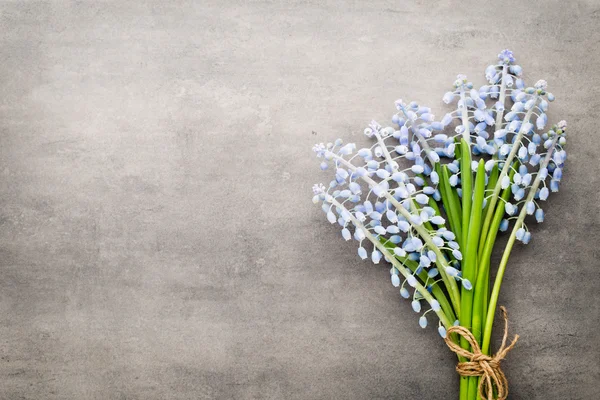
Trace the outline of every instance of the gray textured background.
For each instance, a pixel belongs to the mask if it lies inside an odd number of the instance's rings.
[[[600,391],[598,243],[600,221],[598,144],[598,81],[600,2],[460,2],[372,2],[205,2],[4,2],[0,9],[0,399],[454,399],[458,388],[453,357],[432,328],[422,332],[410,307],[389,284],[388,268],[357,260],[354,243],[345,243],[310,200],[312,183],[328,180],[310,151],[313,142],[342,138],[363,142],[361,131],[371,118],[389,119],[396,97],[432,105],[439,116],[446,112],[440,99],[460,71],[483,84],[483,70],[505,46],[513,49],[529,83],[544,77],[558,98],[550,112],[552,122],[565,117],[570,123],[569,159],[561,192],[550,198],[546,224],[534,228],[533,242],[514,251],[500,303],[509,307],[513,331],[523,337],[504,366],[511,383],[511,399],[591,399]]]

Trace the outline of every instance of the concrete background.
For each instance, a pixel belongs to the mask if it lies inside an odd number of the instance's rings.
[[[393,112],[393,101],[400,97],[431,105],[439,116],[446,112],[440,98],[460,72],[483,84],[483,70],[505,46],[513,49],[529,83],[545,77],[558,100],[551,106],[551,121],[569,120],[569,159],[561,192],[550,197],[546,223],[535,227],[532,244],[516,247],[500,301],[510,309],[511,331],[522,338],[504,365],[510,380],[511,399],[591,399],[600,391],[598,290],[600,217],[598,145],[600,2],[447,2],[311,2],[169,1],[132,2],[0,2],[0,399],[445,399],[458,397],[453,357],[432,328],[422,331],[413,312],[389,283],[388,267],[358,261],[354,243],[345,243],[310,200],[312,184],[330,179],[319,170],[310,146],[339,137],[362,143],[362,130],[372,117],[385,121]]]

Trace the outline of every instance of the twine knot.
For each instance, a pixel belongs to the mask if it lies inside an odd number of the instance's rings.
[[[493,356],[483,354],[473,334],[467,329],[461,326],[453,326],[448,329],[445,341],[450,350],[454,352],[458,355],[468,359],[470,361],[459,362],[456,367],[458,374],[462,376],[473,376],[482,377],[479,381],[478,389],[480,397],[487,400],[494,400],[494,387],[496,388],[498,400],[503,400],[507,398],[508,394],[508,382],[506,376],[500,368],[500,362],[515,345],[520,336],[516,335],[510,345],[506,346],[508,331],[508,321],[507,312],[504,307],[500,307],[502,312],[505,324],[502,344],[497,353]],[[463,337],[471,346],[472,352],[461,347],[457,344],[453,342],[450,336],[451,333],[455,333]]]

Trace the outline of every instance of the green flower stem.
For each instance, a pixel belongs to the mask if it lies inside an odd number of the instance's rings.
[[[502,191],[502,201],[498,205],[494,214],[494,218],[490,227],[490,231],[479,255],[479,264],[477,274],[477,280],[475,284],[475,295],[473,299],[473,323],[471,331],[478,343],[481,343],[482,331],[482,323],[486,320],[489,295],[490,277],[490,264],[492,252],[500,224],[504,215],[504,202],[510,198],[511,191],[509,187]],[[510,178],[512,178],[515,172],[511,169]]]
[[[456,225],[457,231],[453,231],[457,237],[457,240],[461,249],[463,249],[464,245],[462,235],[462,209],[460,199],[455,187],[450,186],[449,181],[450,173],[448,168],[444,165],[443,169],[445,182],[448,184],[448,193],[454,204],[455,210]],[[460,376],[460,394],[459,396],[460,400],[468,400],[468,377]],[[460,140],[458,137],[454,140],[457,144],[455,151],[455,158],[459,160],[461,159],[461,151]],[[458,357],[460,362],[467,361],[462,357]]]
[[[462,213],[459,201],[454,189],[451,186],[449,182],[449,172],[446,166],[441,167],[435,166],[440,169],[441,173],[439,172],[442,193],[442,199],[446,213],[448,217],[451,228],[453,232],[456,236],[460,246],[462,246],[462,237],[461,220],[460,220]]]
[[[466,252],[462,269],[463,279],[467,279],[474,284],[476,280],[477,274],[478,249],[481,224],[481,218],[485,188],[485,178],[486,174],[484,161],[480,160],[477,169],[471,213],[469,220],[469,226],[466,245]],[[474,286],[471,290],[467,290],[463,286],[461,296],[461,325],[471,330],[473,308]],[[468,398],[474,398],[477,391],[477,377],[468,377]],[[460,344],[465,348],[469,347],[468,342],[463,339]]]
[[[467,377],[461,376],[460,379],[460,383],[459,390],[460,388],[459,395],[459,399],[462,400],[470,400],[468,396],[468,388],[469,378]]]
[[[454,139],[455,145],[455,160],[460,160],[461,158],[461,151],[460,140],[462,140],[458,137],[455,137],[455,141]]]
[[[481,344],[482,329],[482,323],[486,320],[487,314],[487,310],[489,302],[489,297],[490,275],[490,266],[491,260],[487,259],[484,264],[484,273],[481,284],[482,290],[481,308],[480,315],[481,315],[480,320],[478,327],[478,330],[481,334],[476,338]]]
[[[489,298],[490,260],[493,247],[497,235],[498,229],[504,215],[505,202],[509,199],[511,192],[510,186],[503,190],[501,197],[504,200],[499,203],[497,208],[490,228],[491,230],[490,234],[486,236],[486,244],[480,243],[483,247],[479,255],[477,278],[474,288],[473,311],[471,332],[472,332],[477,342],[481,344],[482,330],[482,322],[486,320],[487,310]],[[478,399],[477,389],[479,382],[479,377],[469,381],[469,399]],[[494,171],[491,172],[490,180],[497,179],[499,169],[495,168],[496,175],[494,179]],[[513,168],[509,173],[511,180],[515,172]],[[488,180],[488,187],[495,185],[495,183]],[[482,233],[482,240],[484,236]]]
[[[473,306],[472,332],[477,341],[481,344],[482,330],[482,323],[486,320],[489,294],[489,284],[491,255],[500,224],[504,215],[505,202],[509,199],[511,192],[510,187],[504,189],[501,196],[502,200],[496,209],[490,228],[490,232],[486,238],[486,242],[483,246],[479,258],[479,266],[475,288],[475,292]],[[511,170],[510,175],[511,180],[514,174],[514,170]]]
[[[468,117],[468,109],[466,105],[464,86],[460,86],[460,96],[462,105],[461,112],[462,125],[463,129],[460,146],[460,155],[458,156],[460,161],[460,173],[462,193],[462,245],[467,245],[467,236],[469,228],[469,220],[471,211],[472,193],[471,149],[470,146],[471,143],[470,132]],[[466,251],[462,247],[461,251]]]
[[[474,287],[475,293],[473,303],[473,314],[471,331],[478,343],[481,343],[482,329],[482,323],[486,318],[489,295],[490,263],[490,258],[488,257],[479,262],[478,269],[477,280]],[[473,393],[477,393],[477,389],[479,382],[479,378],[475,378],[475,382],[469,381],[469,391],[470,399],[477,399],[477,394],[473,395]],[[499,223],[504,213],[504,201],[498,205],[496,215],[500,215]],[[492,247],[495,240],[496,233],[488,235],[488,239],[492,242]],[[492,224],[492,230],[499,228],[494,224],[495,220]],[[510,189],[509,188],[507,198],[510,193]]]
[[[517,230],[521,228],[527,214],[525,205],[521,209],[520,213],[509,238],[502,257],[494,283],[488,307],[482,342],[482,351],[487,354],[489,350],[495,311],[503,278],[510,254],[516,238]],[[538,173],[528,193],[527,198],[524,205],[533,200],[536,192],[541,182],[540,174]],[[555,136],[549,150],[540,166],[540,171],[547,167],[552,157],[553,150],[559,137]]]
[[[411,213],[388,192],[384,192],[383,196],[392,203],[398,212],[410,223],[412,227],[419,235],[428,246],[436,255],[436,263],[440,274],[449,293],[452,304],[456,314],[459,315],[460,305],[460,292],[455,279],[449,276],[446,270],[448,263],[441,250],[434,244],[430,235],[426,228],[420,225],[414,224],[411,220]],[[328,151],[327,155],[335,159],[352,171],[356,173],[357,167],[342,157]],[[359,178],[372,187],[379,185],[375,181],[368,176],[364,175]]]
[[[472,194],[472,181],[471,158],[470,147],[469,143],[461,139],[462,155],[460,160],[461,168],[460,174],[462,193],[462,227],[463,245],[467,245],[471,214]],[[461,251],[465,251],[467,249],[461,249]]]
[[[462,243],[459,243],[461,252],[463,253],[462,273],[464,278],[468,279],[470,273],[469,266],[466,261],[466,254],[468,250],[468,239],[470,212],[472,196],[471,179],[471,161],[469,144],[463,139],[461,142],[462,156],[460,160],[461,168],[462,204]],[[469,328],[471,323],[472,295],[463,287],[461,291],[460,324],[465,327]],[[468,343],[465,339],[461,337],[461,347],[468,349],[469,347]],[[468,209],[469,215],[466,214]]]
[[[485,187],[485,170],[483,160],[480,160],[477,171],[474,201],[470,218],[470,223],[468,231],[466,245],[464,251],[462,267],[462,278],[468,280],[474,285],[477,275],[477,254],[482,205]],[[461,294],[461,315],[460,322],[461,326],[471,330],[474,289],[468,290],[462,287]],[[465,350],[469,348],[468,342],[463,337],[461,344]]]
[[[498,181],[490,198],[486,216],[484,220],[482,231],[486,236],[488,232],[501,189],[501,181],[508,173],[511,167],[511,165],[519,149],[520,144],[524,134],[523,128],[529,121],[537,103],[538,96],[536,93],[535,100],[536,100],[532,106],[527,112],[524,118],[520,129],[512,145],[511,151],[505,161],[504,166],[498,178]],[[500,130],[501,125],[497,125]]]
[[[508,68],[508,64],[504,64],[502,71],[501,83],[498,102],[504,106],[505,105],[506,89],[506,77]],[[497,112],[496,117],[495,126],[501,127],[502,122],[504,114],[504,110]]]
[[[510,186],[502,191],[501,197],[501,201],[495,211],[489,231],[489,232],[485,237],[485,243],[482,243],[481,250],[479,254],[479,260],[482,264],[486,259],[490,259],[497,235],[500,224],[504,216],[505,202],[509,200],[511,193],[511,188]],[[514,162],[508,177],[512,180],[519,162]],[[485,232],[483,232],[480,241],[484,241],[484,236]]]
[[[509,257],[516,238],[516,228],[511,234],[509,238],[502,257],[495,280],[493,290],[490,298],[484,330],[482,344],[482,352],[488,355],[490,344],[493,321],[501,284]]]
[[[495,163],[490,174],[488,179],[488,183],[486,187],[486,195],[491,192],[492,192],[496,185],[498,181],[499,171],[497,162]],[[482,230],[482,236],[480,240],[479,249],[479,254],[481,254],[483,245],[485,244],[485,239],[488,233]],[[486,215],[489,208],[490,203],[488,200],[482,212],[482,215]]]

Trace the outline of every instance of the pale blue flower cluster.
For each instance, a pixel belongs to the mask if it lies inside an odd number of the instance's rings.
[[[543,131],[548,121],[547,113],[549,102],[554,101],[554,96],[547,91],[547,82],[541,79],[532,87],[527,87],[522,77],[522,68],[518,65],[514,65],[515,59],[511,50],[504,50],[498,55],[499,63],[486,67],[485,74],[488,84],[476,90],[464,75],[459,75],[454,83],[454,91],[445,93],[443,101],[447,104],[457,101],[456,110],[445,115],[441,122],[445,127],[454,121],[458,122],[455,131],[456,135],[445,142],[452,144],[459,135],[471,142],[473,156],[489,157],[484,166],[489,173],[496,164],[499,169],[508,161],[513,172],[512,180],[509,174],[502,176],[501,189],[511,188],[511,199],[505,202],[505,209],[507,216],[500,225],[500,230],[507,231],[511,219],[519,220],[519,210],[524,207],[527,215],[534,215],[538,223],[544,220],[544,212],[541,208],[539,202],[548,199],[549,190],[558,191],[563,165],[566,158],[564,147],[566,140],[566,122],[562,121],[547,132]],[[526,244],[530,241],[531,235],[523,222],[516,238]],[[459,186],[458,162],[448,165],[455,174],[450,179],[451,186]],[[513,101],[510,110],[505,110],[506,101]],[[477,162],[473,160],[473,171],[477,166]],[[532,191],[532,199],[526,195]],[[541,177],[538,183],[535,176]],[[443,152],[438,154],[450,155]]]
[[[328,185],[318,184],[313,187],[314,203],[320,203],[330,223],[340,225],[343,239],[358,241],[358,256],[377,264],[384,260],[392,264],[391,283],[399,289],[402,297],[411,299],[413,311],[423,314],[418,321],[421,327],[427,326],[427,314],[432,311],[440,317],[439,332],[445,337],[445,328],[456,322],[443,320],[442,308],[446,311],[456,305],[454,295],[457,284],[469,291],[473,284],[461,276],[462,253],[456,236],[449,227],[441,202],[440,179],[436,166],[444,164],[450,173],[449,183],[461,197],[460,163],[457,157],[459,139],[465,139],[470,145],[473,161],[473,170],[477,170],[478,158],[485,159],[486,184],[494,169],[500,170],[498,190],[510,189],[510,197],[504,201],[505,217],[500,224],[500,231],[507,230],[512,221],[517,225],[516,238],[527,244],[532,237],[523,220],[529,215],[540,223],[545,219],[540,203],[548,198],[549,192],[558,190],[565,160],[566,124],[563,120],[546,132],[548,103],[554,100],[554,96],[547,92],[547,82],[540,80],[532,87],[527,87],[522,77],[522,68],[516,64],[511,50],[503,50],[498,56],[498,62],[485,68],[486,84],[478,89],[463,75],[458,75],[451,90],[442,97],[445,104],[455,104],[456,108],[437,122],[430,108],[411,102],[395,101],[397,111],[392,118],[392,126],[383,127],[373,120],[363,133],[374,141],[371,146],[358,149],[354,143],[344,144],[340,138],[333,143],[320,143],[313,147],[323,170],[330,168],[336,173]],[[443,300],[434,289],[436,285],[441,286],[450,300]],[[422,308],[424,300],[429,306],[426,310]]]
[[[421,301],[426,300],[430,307],[419,320],[422,327],[426,322],[426,313],[440,311],[440,305],[437,299],[423,296],[423,291],[415,290],[411,295],[408,289],[422,286],[427,293],[443,277],[455,283],[459,281],[468,289],[472,283],[461,278],[459,261],[462,257],[455,235],[445,225],[445,221],[436,203],[439,198],[437,174],[422,157],[423,151],[416,140],[411,142],[404,123],[403,129],[383,128],[373,121],[365,131],[365,135],[377,139],[372,146],[359,149],[353,144],[344,144],[340,139],[333,143],[315,145],[314,150],[318,157],[323,159],[322,168],[332,167],[335,171],[334,178],[327,187],[321,184],[313,186],[314,202],[320,202],[329,222],[340,225],[342,237],[346,240],[354,239],[359,243],[358,254],[361,259],[369,258],[377,265],[382,259],[392,263],[391,276],[392,285],[400,288],[401,297],[411,298],[414,312],[422,312]],[[420,131],[417,136],[425,138],[430,136],[431,121],[427,110],[413,103],[407,106],[398,101],[397,106],[404,111],[413,128]],[[410,166],[401,170],[399,162],[401,158],[410,160]],[[436,153],[430,151],[432,158],[439,161]]]

